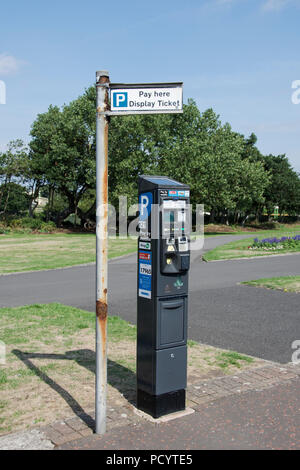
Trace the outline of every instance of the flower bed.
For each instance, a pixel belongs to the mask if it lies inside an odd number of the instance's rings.
[[[281,250],[294,250],[298,248],[300,252],[300,234],[293,237],[286,237],[276,238],[278,237],[271,238],[267,238],[260,240],[257,238],[254,239],[254,243],[247,249],[254,250],[274,251]]]

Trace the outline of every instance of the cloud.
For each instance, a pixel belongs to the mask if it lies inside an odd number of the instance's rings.
[[[263,10],[266,11],[279,11],[281,10],[289,4],[294,3],[295,5],[295,3],[299,5],[299,1],[297,0],[266,0],[263,5]]]
[[[6,53],[2,53],[1,55],[0,53],[0,75],[9,75],[17,72],[19,69],[25,62],[17,59],[14,57]]]

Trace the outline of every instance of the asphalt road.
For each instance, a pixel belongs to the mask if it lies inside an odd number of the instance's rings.
[[[242,281],[270,277],[300,274],[300,255],[274,257],[255,259],[226,261],[206,263],[201,261],[200,254],[219,245],[244,236],[220,236],[206,239],[203,252],[193,253],[190,275],[189,318],[189,338],[208,344],[225,348],[283,363],[290,362],[293,351],[291,347],[293,341],[300,340],[300,318],[299,295],[296,294],[238,285]],[[42,303],[59,302],[88,310],[94,311],[95,297],[95,265],[89,265],[56,270],[0,276],[0,307]],[[118,315],[135,324],[136,319],[136,256],[132,255],[127,257],[109,261],[109,315]]]

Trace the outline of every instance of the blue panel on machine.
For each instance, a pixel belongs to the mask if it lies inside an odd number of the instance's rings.
[[[141,222],[142,221],[147,220],[151,212],[151,208],[153,201],[153,197],[151,192],[146,192],[148,193],[143,193],[139,195],[139,208],[140,214],[139,218]]]
[[[143,251],[139,251],[139,297],[142,297],[146,298],[151,299],[151,291],[152,271],[152,254],[148,252]]]

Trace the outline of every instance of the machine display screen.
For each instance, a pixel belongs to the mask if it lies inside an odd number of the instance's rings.
[[[165,237],[173,236],[177,238],[182,236],[185,232],[186,212],[186,200],[164,200],[162,208],[163,208],[162,218],[163,224],[162,236]]]
[[[164,222],[166,223],[170,222],[168,223],[174,223],[175,219],[175,211],[173,210],[165,210],[164,213],[163,218],[164,216]]]

